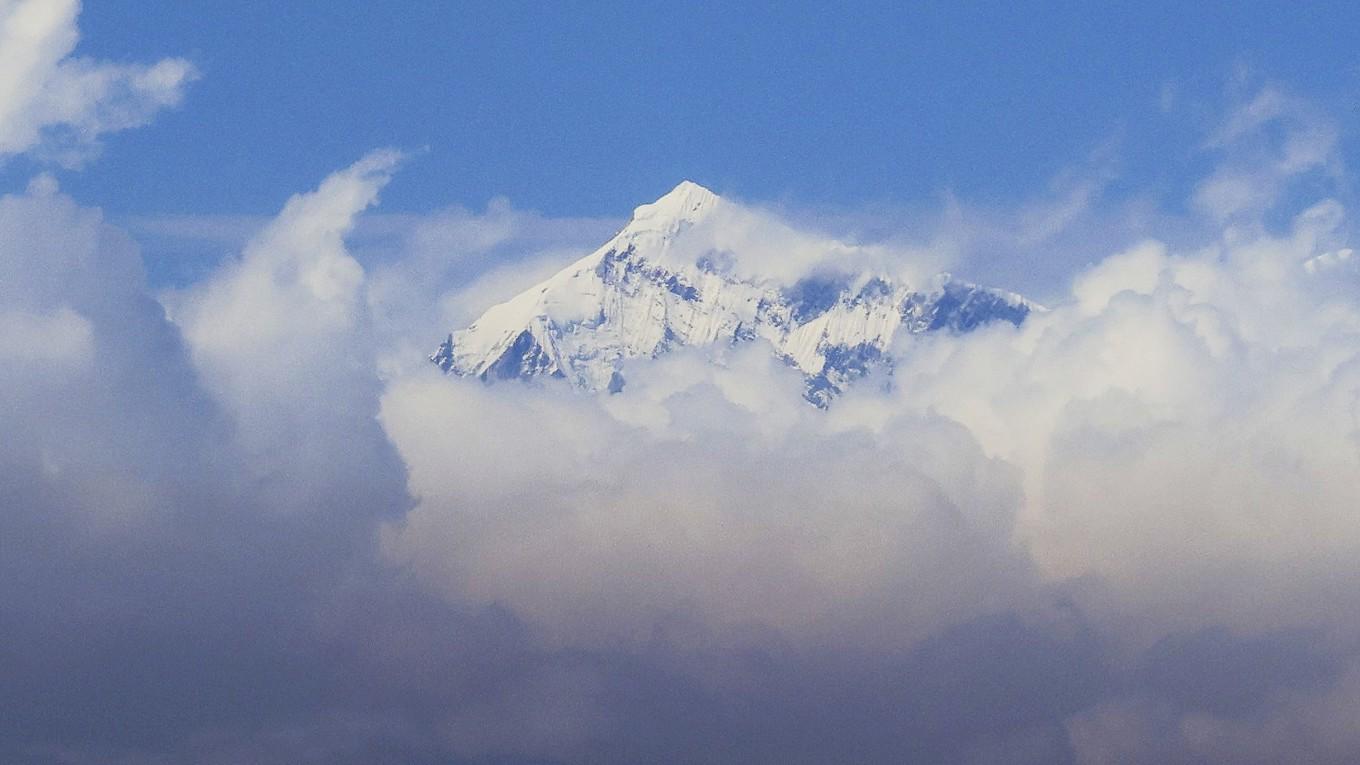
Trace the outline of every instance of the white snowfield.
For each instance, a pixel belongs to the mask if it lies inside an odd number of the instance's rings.
[[[872,365],[892,363],[885,355],[897,331],[968,330],[995,319],[1019,324],[1034,306],[1013,293],[985,289],[940,275],[923,291],[876,274],[821,269],[791,284],[751,275],[743,266],[740,235],[729,236],[744,210],[697,184],[686,180],[655,202],[638,207],[628,225],[597,250],[508,301],[492,307],[467,328],[453,332],[430,359],[448,373],[485,379],[561,377],[583,391],[617,390],[624,384],[618,368],[625,359],[656,357],[672,348],[761,341],[807,376],[809,400],[821,406]],[[848,246],[799,233],[788,245],[803,252],[823,252],[831,263]]]

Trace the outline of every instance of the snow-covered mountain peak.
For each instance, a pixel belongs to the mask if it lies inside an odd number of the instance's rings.
[[[766,343],[773,353],[806,375],[808,400],[825,407],[849,382],[875,368],[891,369],[890,347],[895,334],[940,331],[965,332],[992,321],[1020,324],[1032,307],[1020,296],[963,283],[943,274],[919,287],[876,274],[821,270],[791,281],[733,268],[748,247],[772,248],[769,240],[727,235],[729,226],[745,235],[742,208],[687,180],[655,202],[637,207],[633,219],[602,247],[508,301],[492,307],[468,328],[452,332],[430,359],[447,373],[484,379],[557,377],[584,391],[621,390],[627,360],[656,357],[676,347],[715,347],[748,342]],[[855,254],[780,224],[774,255],[801,250],[843,256]],[[712,215],[723,205],[731,206],[730,214]]]
[[[722,199],[707,188],[686,179],[653,203],[641,205],[635,209],[632,220],[626,230],[672,230],[684,224],[693,224],[702,220]]]
[[[644,253],[653,260],[662,259],[680,234],[706,220],[724,202],[719,196],[692,181],[683,181],[669,192],[654,202],[638,206],[628,224],[609,242],[601,249],[613,249],[621,252],[630,250],[640,254]]]

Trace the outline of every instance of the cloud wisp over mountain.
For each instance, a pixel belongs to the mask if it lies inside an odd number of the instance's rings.
[[[1201,139],[1218,160],[1173,212],[1100,207],[1097,179],[1001,215],[953,205],[920,241],[852,242],[772,207],[732,200],[673,256],[685,268],[720,258],[734,278],[688,285],[713,291],[763,279],[777,292],[835,270],[925,288],[942,269],[986,270],[984,251],[1010,229],[1035,248],[1117,219],[1128,240],[1055,281],[1023,320],[880,336],[892,364],[868,367],[821,409],[806,402],[808,375],[764,334],[610,357],[628,383],[614,393],[589,393],[552,379],[486,381],[444,374],[425,358],[443,336],[583,258],[608,237],[608,221],[549,218],[497,201],[485,211],[385,217],[372,211],[412,157],[378,149],[294,196],[233,255],[187,285],[151,284],[134,238],[43,176],[0,200],[0,761],[25,763],[1126,762],[1349,762],[1360,749],[1360,525],[1360,278],[1337,135],[1320,109],[1271,86],[1244,100]],[[0,4],[5,36],[27,30],[48,82],[74,45],[74,5]],[[0,151],[44,155],[44,126],[78,124],[18,97],[0,105]],[[630,309],[608,320],[660,320]],[[81,136],[135,123],[113,120]]]

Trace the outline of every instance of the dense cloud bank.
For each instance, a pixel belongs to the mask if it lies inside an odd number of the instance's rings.
[[[1346,723],[1347,683],[1360,624],[1355,513],[1360,483],[1360,277],[1339,241],[1342,209],[1327,201],[1302,212],[1283,236],[1249,235],[1180,254],[1152,241],[1111,256],[1075,277],[1068,298],[1016,329],[1005,325],[968,335],[908,336],[891,377],[863,381],[825,415],[797,402],[797,375],[756,348],[730,351],[718,366],[696,353],[638,365],[625,392],[603,399],[414,376],[387,387],[382,422],[406,462],[417,506],[386,534],[386,550],[451,599],[506,606],[551,645],[590,651],[609,646],[647,653],[662,644],[683,675],[701,679],[721,697],[756,698],[749,725],[760,726],[757,710],[818,729],[813,741],[750,756],[789,760],[901,758],[998,761],[1275,761],[1294,751],[1318,761],[1344,761],[1356,751]],[[747,674],[754,655],[777,675]],[[799,737],[787,730],[771,736],[788,745]]]
[[[550,220],[497,203],[482,214],[452,210],[412,220],[364,218],[405,158],[379,150],[292,199],[230,260],[182,290],[152,291],[133,239],[41,177],[0,201],[0,761],[21,763],[1126,762],[1352,762],[1360,748],[1360,525],[1360,277],[1343,203],[1325,195],[1300,206],[1279,195],[1302,177],[1337,176],[1336,131],[1298,103],[1269,88],[1232,114],[1209,142],[1223,160],[1192,196],[1198,242],[1158,240],[1155,226],[1053,287],[1049,308],[1021,326],[903,338],[895,368],[868,376],[825,413],[803,403],[801,377],[757,346],[678,353],[628,369],[623,393],[593,398],[557,388],[446,379],[422,359],[443,331],[579,253],[600,222]],[[0,85],[0,151],[30,151],[51,118]],[[936,268],[939,250],[884,245],[868,251],[887,268]],[[21,16],[73,25],[74,5],[0,4],[7,35]],[[798,246],[815,241],[764,212],[741,209],[743,231],[775,231]],[[74,42],[37,35],[34,49],[59,62]],[[1060,215],[1023,214],[1061,228],[1085,214],[1065,202]],[[360,248],[364,227],[386,227],[380,246]],[[788,276],[826,256],[800,250]]]

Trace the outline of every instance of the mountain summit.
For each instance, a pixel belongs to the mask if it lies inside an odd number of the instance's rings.
[[[744,208],[686,180],[655,202],[637,207],[629,224],[600,248],[510,300],[492,307],[467,328],[452,332],[430,359],[448,374],[493,379],[563,378],[579,390],[617,392],[624,384],[621,367],[627,359],[656,357],[676,347],[762,342],[806,376],[806,399],[824,408],[846,385],[875,366],[891,367],[890,345],[897,332],[966,331],[995,320],[1019,325],[1034,307],[1018,295],[960,282],[943,273],[923,288],[897,283],[885,275],[845,269],[852,259],[836,257],[854,249],[808,235],[779,245],[828,253],[827,261],[792,283],[751,274],[741,252],[729,247],[760,246],[750,235],[724,236],[745,225]]]
[[[681,224],[692,224],[700,220],[721,201],[720,197],[701,185],[685,180],[655,202],[637,207],[628,228],[636,231],[653,228],[674,233]]]

